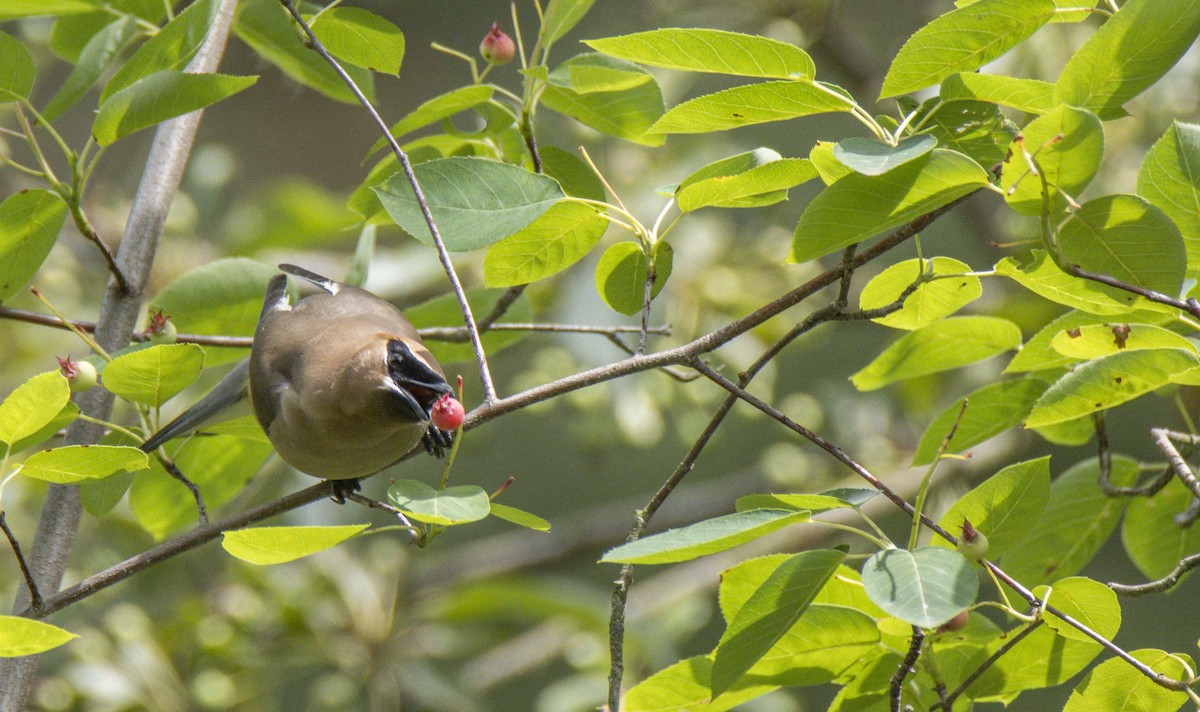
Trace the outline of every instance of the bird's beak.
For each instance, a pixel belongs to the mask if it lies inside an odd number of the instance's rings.
[[[402,417],[416,421],[429,421],[430,411],[436,401],[446,394],[453,394],[453,390],[443,376],[414,354],[403,342],[393,341],[389,349],[392,352],[385,379],[385,387],[395,395]]]

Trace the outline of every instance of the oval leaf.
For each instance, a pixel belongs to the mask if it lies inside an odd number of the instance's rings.
[[[923,134],[906,138],[893,146],[874,139],[855,137],[844,139],[833,147],[834,156],[842,163],[856,172],[871,176],[880,175],[930,152],[937,146],[937,139],[931,135]]]
[[[145,405],[157,407],[193,383],[199,376],[204,364],[204,350],[196,344],[165,344],[134,351],[118,357],[106,366],[101,379],[105,388],[124,399]]]
[[[162,27],[129,58],[106,84],[101,94],[100,103],[104,103],[109,97],[139,80],[161,70],[183,70],[202,44],[214,22],[218,8],[217,0],[198,0],[189,5],[169,22]]]
[[[1020,328],[1010,321],[993,317],[972,316],[943,319],[921,329],[906,334],[889,346],[869,364],[850,378],[853,383],[861,391],[875,390],[896,381],[958,368],[1018,348],[1021,342]]]
[[[51,371],[34,376],[9,394],[0,405],[0,441],[10,446],[37,433],[54,420],[67,404],[70,398],[69,383],[59,371]]]
[[[902,309],[871,321],[894,328],[909,330],[919,329],[955,312],[982,295],[980,278],[964,274],[971,271],[969,265],[949,257],[933,257],[931,263],[917,259],[908,260],[889,267],[867,283],[860,295],[860,309],[867,310],[881,308],[891,304],[921,276],[923,266],[932,275],[950,276],[924,282],[905,298]]]
[[[676,191],[676,198],[681,211],[688,212],[704,207],[725,207],[729,208],[756,207],[772,204],[786,199],[786,190],[817,176],[817,172],[808,159],[783,158],[770,149],[761,148],[712,163],[697,171],[684,180]]]
[[[988,175],[976,162],[961,154],[943,149],[934,149],[930,154],[881,175],[871,176],[853,173],[837,180],[809,203],[797,224],[789,262],[802,262],[825,255],[907,222],[916,217],[970,193],[988,183]]]
[[[1137,179],[1137,192],[1166,213],[1180,230],[1187,251],[1188,275],[1194,277],[1200,274],[1200,126],[1177,122],[1153,145],[1143,160]]]
[[[1136,309],[1170,309],[1155,304],[1133,293],[1090,280],[1076,278],[1060,270],[1046,252],[1035,249],[1030,260],[1021,262],[1013,258],[1005,258],[995,265],[996,274],[1012,279],[1028,289],[1050,300],[1094,315],[1109,316],[1129,314]]]
[[[350,7],[335,7],[321,13],[311,25],[313,32],[333,55],[353,65],[383,73],[395,75],[399,73],[405,50],[405,39],[399,28],[389,21],[366,10]]]
[[[1038,586],[1033,593],[1064,614],[1085,625],[1093,631],[1111,640],[1116,636],[1121,624],[1121,609],[1115,592],[1105,584],[1083,577],[1063,578],[1052,586]],[[1044,616],[1045,623],[1063,637],[1078,640],[1092,640],[1090,636],[1047,610]]]
[[[1073,360],[1088,360],[1127,350],[1157,349],[1166,348],[1189,350],[1196,354],[1197,349],[1193,342],[1182,336],[1164,328],[1146,324],[1105,323],[1082,326],[1073,329],[1061,330],[1051,339],[1051,346],[1056,352]]]
[[[973,99],[1010,107],[1029,114],[1040,115],[1050,111],[1056,104],[1054,100],[1055,85],[1039,80],[967,72],[956,74],[946,79],[941,85],[940,98],[946,101]]]
[[[490,502],[490,515],[528,529],[543,532],[549,532],[551,528],[550,523],[537,515],[506,505]]]
[[[977,530],[988,537],[989,547],[986,558],[999,557],[1007,550],[1022,540],[1037,523],[1049,497],[1050,485],[1049,456],[1015,464],[1004,468],[959,499],[943,516],[939,523],[945,530],[956,536],[962,531],[964,520],[970,521]],[[934,545],[950,547],[948,542],[939,537],[934,539]]]
[[[109,97],[100,107],[92,126],[92,134],[101,146],[106,146],[125,136],[175,117],[206,107],[244,90],[256,82],[257,77],[213,74],[188,74],[173,70],[163,70],[140,79]]]
[[[974,70],[999,57],[1024,40],[1053,18],[1056,9],[1053,0],[980,0],[940,16],[917,31],[898,52],[884,80],[880,98],[892,97],[934,85],[954,73]]]
[[[18,657],[38,654],[55,648],[78,636],[58,627],[39,621],[17,616],[0,615],[0,658]]]
[[[46,190],[25,190],[10,196],[0,203],[0,301],[4,301],[25,287],[46,258],[55,243],[66,217],[68,207],[59,196]]]
[[[279,564],[301,558],[333,547],[365,530],[370,524],[355,524],[338,526],[281,526],[248,528],[223,532],[222,547],[230,554],[244,561],[259,565]]]
[[[782,562],[740,608],[728,625],[717,648],[711,677],[712,691],[714,698],[729,689],[769,651],[799,619],[825,583],[834,573],[845,557],[844,552],[832,550],[816,550],[799,553]]]
[[[455,251],[471,250],[490,245],[526,227],[565,195],[555,180],[516,166],[486,159],[467,157],[453,157],[416,164],[414,170],[447,249]],[[373,188],[391,218],[411,235],[428,244],[433,244],[429,230],[407,178],[400,172]]]
[[[788,525],[808,518],[809,513],[777,510],[753,510],[719,517],[647,537],[612,549],[599,560],[604,563],[656,564],[685,561],[732,548],[775,531]]]
[[[978,585],[976,571],[970,562],[955,551],[939,547],[924,547],[912,552],[906,550],[890,549],[875,554],[864,564],[862,575],[863,584],[870,599],[886,612],[910,624],[925,628],[934,628],[949,620],[975,602]]]
[[[494,87],[487,85],[474,85],[459,88],[436,97],[425,102],[395,123],[388,131],[398,139],[410,132],[488,102],[493,95]],[[381,138],[373,145],[367,155],[373,154],[385,146],[386,142]]]
[[[686,29],[666,28],[622,36],[584,41],[587,45],[605,54],[646,65],[680,70],[777,79],[813,79],[816,67],[806,52],[792,45],[763,37],[719,30],[694,28]]]
[[[1164,212],[1138,197],[1129,195],[1111,195],[1087,202],[1059,226],[1058,237],[1063,259],[1086,270],[1115,277],[1120,280],[1173,296],[1179,295],[1187,267],[1185,249],[1179,230]]]
[[[1175,349],[1155,349],[1153,350],[1125,351],[1086,362],[1065,375],[1052,385],[1038,401],[1025,424],[1029,428],[1065,422],[1119,405],[1165,385],[1170,382],[1171,376],[1199,366],[1200,360],[1193,352]]]
[[[481,520],[490,514],[490,501],[486,492],[481,487],[465,485],[447,488],[439,491],[422,482],[413,480],[401,480],[393,483],[388,490],[388,501],[416,521],[444,526],[463,524]]]
[[[56,448],[31,454],[19,467],[19,472],[28,477],[58,484],[71,484],[83,481],[104,478],[119,472],[140,470],[149,467],[148,455],[135,447],[98,445],[74,445]]]
[[[946,449],[946,453],[959,453],[1021,423],[1046,388],[1048,383],[1031,378],[1020,380],[999,382],[983,387],[956,401],[934,418],[922,436],[913,459],[913,466],[930,464],[938,454],[946,437],[953,427],[954,433]],[[961,410],[964,399],[968,404],[966,411]]]
[[[1099,168],[1104,148],[1104,136],[1101,122],[1094,114],[1071,106],[1061,105],[1024,126],[1019,139],[1013,139],[1002,167],[1001,183],[1008,205],[1019,213],[1039,216],[1043,209],[1043,181],[1033,171],[1026,153],[1030,155],[1047,184],[1050,198],[1049,211],[1050,216],[1061,216],[1068,200],[1059,191],[1074,197],[1089,184]]]
[[[1148,676],[1121,659],[1114,658],[1101,663],[1087,673],[1074,689],[1062,712],[1134,712],[1141,710],[1160,712],[1174,712],[1188,702],[1188,692],[1171,690],[1158,685]],[[1188,679],[1193,671],[1178,655],[1159,650],[1144,649],[1131,651],[1130,655],[1167,679]]]
[[[35,80],[35,66],[31,55],[22,43],[7,33],[0,32],[0,104],[15,101],[19,98],[28,99]]]
[[[640,244],[632,242],[622,242],[610,246],[603,254],[597,266],[595,278],[597,290],[607,305],[619,313],[630,315],[642,310],[649,264]],[[651,291],[651,300],[660,292],[670,275],[673,259],[673,250],[668,243],[659,243],[655,250],[655,276]]]
[[[790,81],[772,81],[736,87],[686,101],[670,109],[647,130],[648,134],[683,134],[706,133],[763,123],[786,120],[823,113],[847,111],[852,109],[853,103],[832,87],[818,82]]]
[[[599,241],[608,227],[608,219],[592,206],[564,201],[556,204],[527,226],[516,233],[494,244],[488,251],[484,261],[484,278],[489,287],[510,286],[530,283],[564,270],[574,264],[589,252]]]

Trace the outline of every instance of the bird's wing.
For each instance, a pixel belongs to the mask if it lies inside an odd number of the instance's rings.
[[[249,360],[244,360],[232,370],[205,396],[157,432],[139,447],[145,452],[151,452],[172,439],[196,430],[202,425],[221,422],[250,413],[249,391],[248,384]]]

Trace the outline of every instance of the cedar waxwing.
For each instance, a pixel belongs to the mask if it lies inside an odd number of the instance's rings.
[[[147,452],[221,414],[224,418],[240,414],[236,406],[249,404],[278,454],[297,470],[325,479],[351,480],[374,474],[396,462],[419,441],[436,456],[452,442],[453,433],[430,425],[430,409],[441,396],[453,393],[439,364],[425,347],[415,329],[395,306],[364,290],[332,281],[296,266],[284,264],[279,269],[325,290],[289,304],[286,275],[277,275],[270,280],[248,360],[238,365],[206,396],[140,446]]]

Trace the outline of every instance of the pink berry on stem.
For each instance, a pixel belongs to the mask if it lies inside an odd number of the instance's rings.
[[[498,22],[493,24],[481,43],[479,51],[482,57],[492,65],[504,65],[511,61],[515,54],[515,46],[513,40],[501,30]]]

